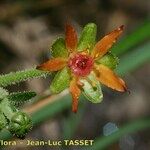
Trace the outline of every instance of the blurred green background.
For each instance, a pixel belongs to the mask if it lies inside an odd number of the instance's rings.
[[[35,79],[16,86],[11,86],[7,88],[11,91],[24,90],[33,90],[37,92],[39,96],[34,101],[21,107],[32,116],[34,126],[33,130],[27,135],[26,139],[40,140],[87,139],[93,139],[94,143],[93,147],[81,147],[77,146],[67,147],[55,147],[54,149],[82,150],[82,149],[101,150],[107,149],[110,150],[150,150],[150,112],[149,108],[150,104],[150,37],[150,2],[147,0],[79,0],[72,1],[68,0],[0,0],[0,70],[1,74],[33,67],[49,58],[49,52],[51,44],[58,36],[64,36],[64,25],[66,21],[70,21],[76,28],[79,34],[84,25],[90,22],[97,23],[98,29],[97,40],[120,25],[125,25],[125,31],[112,50],[113,53],[118,55],[120,59],[120,63],[116,71],[124,78],[130,90],[130,94],[128,93],[121,94],[112,90],[107,88],[103,88],[104,98],[102,104],[93,104],[81,97],[80,102],[79,110],[77,114],[71,113],[71,99],[67,91],[53,97],[49,96],[49,91],[44,89],[49,89],[50,78],[44,79]],[[32,147],[26,145],[26,140],[23,140],[24,144],[18,145],[14,147],[5,147],[6,150],[15,149],[48,150],[53,148],[47,146],[41,147]],[[5,130],[0,133],[0,139],[11,139],[11,135]]]

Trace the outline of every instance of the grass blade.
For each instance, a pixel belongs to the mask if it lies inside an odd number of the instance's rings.
[[[137,28],[134,32],[127,36],[122,40],[114,45],[115,46],[111,49],[112,53],[116,54],[117,55],[121,55],[126,52],[132,48],[133,48],[140,43],[145,40],[149,38],[150,38],[150,22],[149,20],[145,22],[141,27]]]

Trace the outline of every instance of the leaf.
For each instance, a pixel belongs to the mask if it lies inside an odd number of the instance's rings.
[[[8,91],[1,87],[0,88],[0,100],[2,100],[7,97],[9,93],[8,92]]]
[[[101,58],[95,61],[99,64],[102,64],[113,70],[116,68],[119,62],[119,61],[118,57],[117,57],[111,53],[110,52],[106,54]]]
[[[97,31],[97,27],[96,24],[92,23],[89,23],[84,27],[79,39],[78,47],[78,51],[82,51],[88,49],[92,49],[95,43]]]
[[[6,127],[7,123],[6,117],[4,115],[2,111],[0,111],[0,131],[4,128]]]
[[[65,89],[69,87],[69,85],[71,77],[70,73],[67,67],[65,67],[65,68],[58,72],[57,73],[54,78],[50,86],[50,91],[53,93],[59,93]]]
[[[64,58],[68,57],[68,52],[65,45],[65,40],[62,38],[58,38],[52,45],[51,49],[51,53],[52,57],[66,57]]]
[[[8,99],[9,98],[5,98],[1,101],[0,105],[0,109],[6,117],[7,119],[11,120],[11,119],[14,114],[14,113],[18,111],[16,107],[13,105],[11,103]]]
[[[19,92],[11,93],[8,97],[9,100],[13,105],[18,106],[28,101],[37,95],[35,94],[37,93],[30,91],[27,91],[23,92]]]
[[[79,80],[85,85],[81,88],[83,88],[83,93],[87,98],[87,99],[93,103],[100,103],[102,101],[103,95],[101,89],[100,83],[96,80],[96,77],[94,73],[92,72],[88,77],[88,79],[83,79]]]

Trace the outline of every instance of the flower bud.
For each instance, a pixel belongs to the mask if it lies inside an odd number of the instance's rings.
[[[9,126],[9,129],[12,134],[14,134],[19,138],[23,139],[28,132],[32,129],[32,122],[30,118],[26,113],[22,112],[16,112],[11,119]]]

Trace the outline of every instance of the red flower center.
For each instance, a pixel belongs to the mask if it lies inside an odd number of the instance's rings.
[[[74,74],[80,76],[84,76],[88,75],[91,71],[93,66],[93,61],[92,57],[91,57],[87,55],[79,54],[75,54],[74,56],[70,58],[68,64]]]

